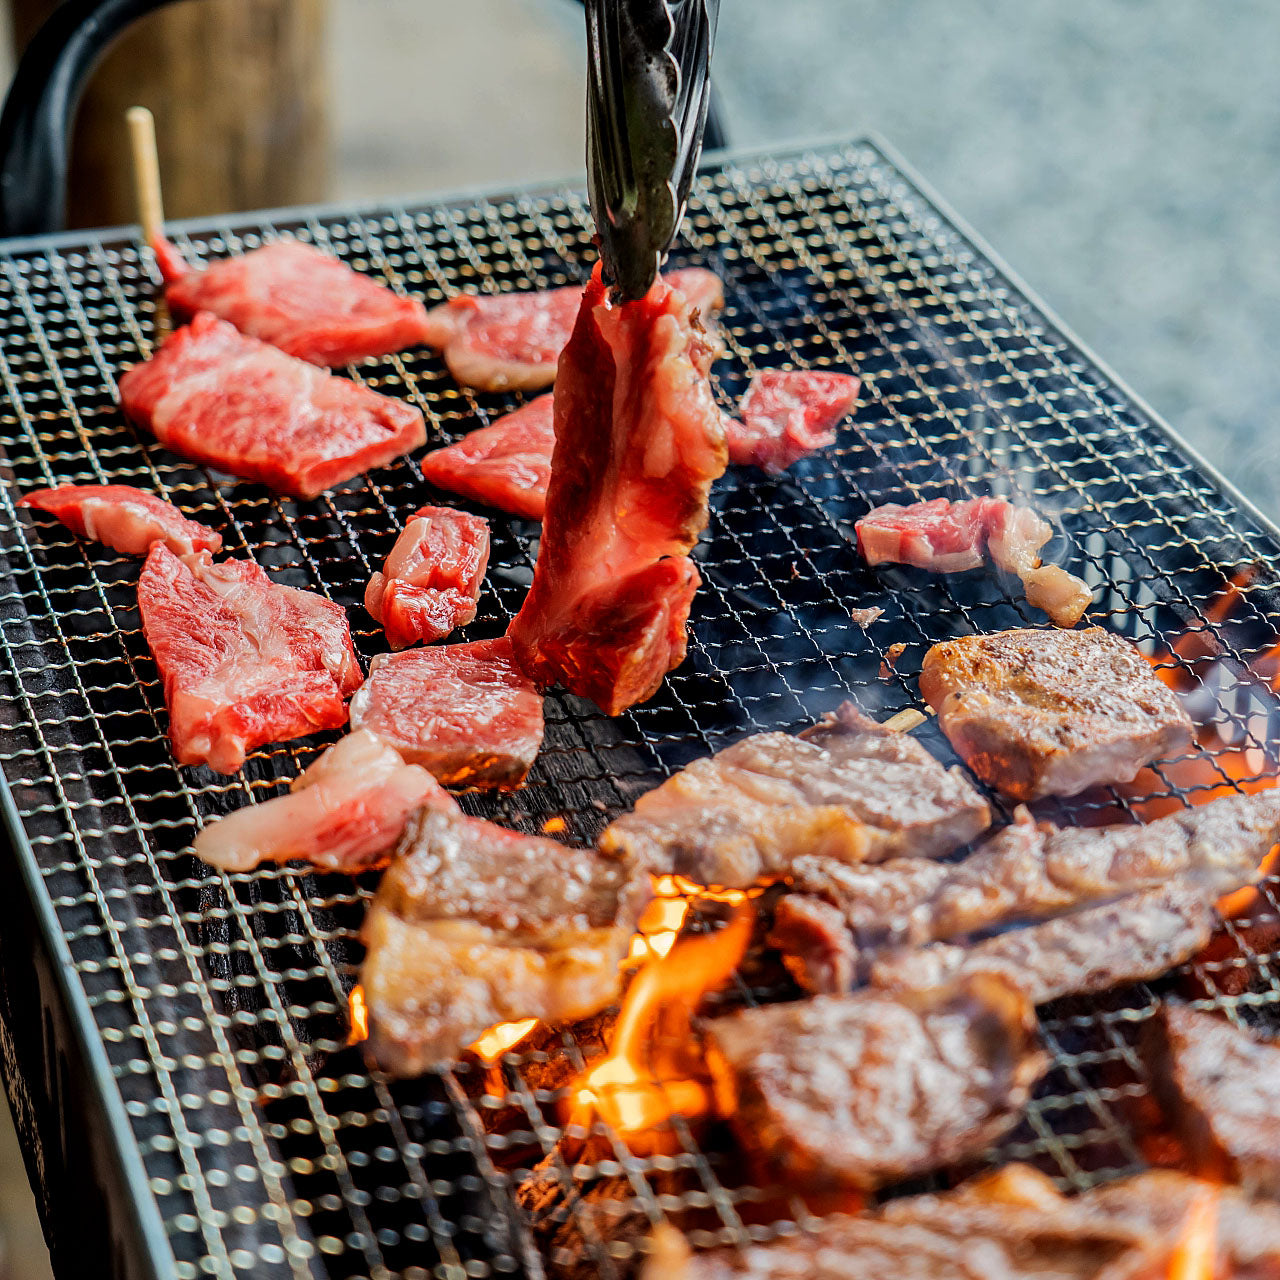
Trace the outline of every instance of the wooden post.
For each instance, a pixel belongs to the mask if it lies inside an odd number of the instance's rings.
[[[140,19],[108,54],[90,82],[76,123],[68,201],[68,226],[115,225],[136,220],[124,113],[135,103],[149,107],[155,113],[168,216],[172,218],[317,201],[327,196],[329,153],[325,37],[326,0],[188,0]],[[15,48],[19,51],[56,5],[57,0],[10,0]]]

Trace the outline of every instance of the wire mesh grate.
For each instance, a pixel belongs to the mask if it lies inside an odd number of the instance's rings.
[[[201,821],[277,793],[334,738],[329,734],[259,750],[233,779],[173,764],[158,674],[139,629],[135,563],[13,507],[21,492],[49,483],[117,481],[153,488],[223,533],[228,554],[254,557],[278,581],[324,593],[347,608],[363,659],[380,650],[380,633],[360,608],[364,585],[409,513],[434,496],[410,458],[302,503],[182,462],[128,426],[116,406],[115,377],[151,350],[157,312],[149,256],[124,234],[1,247],[0,532],[0,761],[115,1077],[147,1178],[178,1277],[625,1274],[635,1238],[669,1216],[702,1244],[764,1238],[808,1222],[816,1210],[786,1190],[753,1182],[732,1143],[714,1129],[673,1118],[659,1150],[639,1152],[608,1131],[575,1148],[562,1129],[565,1083],[603,1048],[599,1023],[546,1031],[492,1068],[470,1060],[412,1083],[381,1079],[347,1043],[347,1003],[360,960],[359,927],[374,881],[275,869],[226,877],[185,853]],[[989,492],[1025,494],[1060,525],[1054,555],[1099,587],[1091,617],[1201,679],[1214,742],[1149,778],[1145,792],[1095,793],[1045,809],[1056,819],[1099,821],[1257,781],[1280,750],[1277,702],[1247,666],[1277,638],[1276,535],[1228,494],[1008,281],[874,145],[858,143],[715,166],[696,186],[676,262],[711,266],[725,279],[727,358],[716,367],[717,395],[731,408],[755,370],[789,364],[856,369],[865,380],[861,406],[835,447],[775,478],[736,469],[716,488],[688,659],[654,700],[612,720],[567,695],[548,697],[546,745],[526,788],[509,797],[463,796],[465,809],[532,832],[561,817],[567,840],[588,841],[662,776],[750,731],[798,728],[848,696],[879,717],[917,701],[913,676],[928,645],[953,635],[1039,622],[1038,615],[990,575],[940,579],[909,570],[869,571],[856,555],[852,522],[874,503]],[[306,238],[430,305],[460,290],[549,287],[584,278],[593,255],[583,197],[558,189],[434,205],[217,222],[186,230],[180,246],[196,258],[241,252],[282,233]],[[1042,1023],[1055,1063],[1022,1124],[988,1159],[1028,1158],[1076,1189],[1142,1166],[1129,1106],[1146,1094],[1135,1040],[1155,997],[1147,986],[1049,1007]],[[1275,900],[1267,883],[1264,912],[1228,925],[1207,956],[1163,983],[1230,1008],[1241,1019],[1280,1026]],[[352,376],[423,409],[432,445],[456,438],[514,406],[514,397],[459,388],[433,353],[415,352],[359,366]],[[494,554],[470,640],[500,633],[529,584],[536,527],[490,513]],[[1213,607],[1243,567],[1254,566],[1226,609]],[[729,999],[766,999],[770,992],[739,980]],[[928,744],[950,762],[946,741],[926,728]]]

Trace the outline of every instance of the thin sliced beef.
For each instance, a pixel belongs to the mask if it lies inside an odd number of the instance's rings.
[[[718,1106],[742,1144],[762,1157],[782,1179],[808,1186],[871,1189],[935,1169],[981,1151],[1016,1122],[1049,1059],[1038,1046],[1034,1009],[1023,993],[1009,980],[984,974],[934,989],[898,994],[870,991],[844,996],[826,996],[744,1010],[708,1024],[706,1035]]]
[[[1157,1093],[1171,1122],[1182,1134],[1201,1171],[1216,1178],[1240,1183],[1252,1190],[1273,1197],[1280,1195],[1280,1043],[1228,1022],[1224,1017],[1184,1006],[1164,1003],[1156,1013],[1144,1035],[1143,1052]]]
[[[166,298],[174,314],[186,319],[201,311],[213,313],[243,332],[300,359],[321,366],[340,365],[425,344],[428,331],[427,312],[419,300],[401,296],[308,243],[281,240],[242,255],[215,261],[203,270],[189,269],[171,245],[156,253],[167,281]]]
[[[554,405],[556,444],[533,586],[509,631],[520,664],[542,687],[558,683],[613,715],[655,694],[667,672],[684,659],[688,611],[700,577],[688,554],[707,522],[709,488],[727,464],[723,428],[707,377],[707,348],[682,296],[659,281],[642,300],[611,306],[598,267],[585,293],[573,337],[562,356]]]
[[[366,957],[361,973],[370,1015],[370,1049],[381,1067],[397,1076],[413,1075],[449,1061],[493,1024],[533,1017],[552,1023],[586,1016],[613,1002],[619,991],[619,968],[640,913],[651,894],[649,876],[629,863],[514,832],[459,814],[425,810],[411,822],[380,884],[365,924]]]
[[[312,593],[273,583],[257,564],[244,560],[214,564],[207,552],[179,558],[159,542],[152,547],[139,579],[138,595],[143,631],[163,681],[174,753],[181,764],[206,764],[223,774],[237,771],[254,747],[340,726],[347,721],[346,697],[358,687],[362,674],[351,643],[346,615],[338,605]]]
[[[457,382],[484,390],[541,390],[557,378],[557,361],[573,330],[583,293],[581,286],[573,285],[550,290],[491,295],[463,294],[429,311],[426,341],[444,351],[446,363]],[[666,283],[684,294],[689,306],[705,316],[723,304],[722,284],[714,274],[696,267],[667,273]]]
[[[544,513],[554,445],[553,394],[547,392],[485,427],[472,432],[456,443],[425,454],[420,463],[424,477],[435,486],[528,519],[541,520]]]
[[[908,505],[888,504],[873,509],[856,524],[858,546],[868,564],[901,563],[943,574],[977,569],[988,559],[998,567],[1019,577],[1029,602],[1045,611],[1056,625],[1069,628],[1078,622],[1091,603],[1091,592],[1086,583],[1056,566],[1043,566],[1038,552],[1052,537],[1052,527],[1033,511],[1001,499],[984,497],[954,502],[943,498]]]
[[[760,878],[788,875],[797,856],[818,855],[844,862],[874,862],[893,857],[939,858],[981,834],[990,825],[990,808],[957,770],[947,770],[910,735],[884,728],[846,703],[802,734],[764,733],[743,740],[713,756],[695,762],[637,801],[634,811],[614,821],[601,838],[602,849],[628,852],[659,871],[675,872],[703,884],[743,887]]]
[[[193,853],[209,864],[226,871],[248,871],[263,862],[305,861],[322,870],[356,873],[384,866],[409,817],[423,806],[456,810],[456,802],[424,768],[406,764],[397,752],[367,731],[357,731],[341,739],[292,782],[290,794],[242,808],[205,826],[194,841]]]
[[[485,519],[455,509],[427,506],[415,511],[397,540],[381,571],[373,573],[364,597],[365,608],[384,628],[389,645],[396,650],[421,641],[432,642],[473,621],[489,556],[489,527]]]
[[[1098,627],[1076,632],[1021,629],[948,641],[934,646],[925,656],[920,677],[921,693],[938,713],[940,725],[959,754],[981,779],[1008,796],[1025,802],[1049,795],[1073,795],[1094,785],[1131,781],[1144,765],[1190,746],[1194,726],[1173,692],[1155,676],[1150,664],[1131,643]]]
[[[149,429],[164,446],[195,461],[300,497],[311,497],[343,481],[388,463],[425,442],[425,424],[420,410],[333,375],[242,333],[210,313],[200,311],[189,325],[174,332],[149,360],[128,371],[118,382],[123,408],[132,420]]]
[[[41,510],[53,515],[78,536],[94,540],[124,554],[146,556],[153,543],[160,542],[177,555],[201,551],[217,552],[222,547],[222,538],[217,532],[184,516],[176,507],[152,493],[124,485],[64,485],[34,491],[22,497],[16,505]]]
[[[754,375],[739,409],[740,418],[725,423],[730,462],[740,465],[754,465],[776,475],[812,452],[835,443],[837,425],[855,407],[861,386],[859,377],[827,370],[768,370]]]
[[[497,639],[375,656],[368,679],[351,700],[352,727],[368,729],[397,750],[407,761],[422,765],[446,785],[511,789],[521,783],[536,758],[543,735],[542,697],[514,663],[509,640]]]
[[[790,877],[796,890],[777,905],[772,939],[805,989],[829,991],[831,982],[856,976],[880,949],[983,935],[1061,915],[1128,894],[1158,887],[1176,877],[1214,899],[1252,881],[1268,851],[1280,838],[1280,796],[1268,792],[1257,796],[1231,796],[1142,825],[1058,829],[1048,824],[1037,825],[1025,809],[962,862],[940,864],[902,858],[874,866],[853,866],[818,857],[797,858]]]

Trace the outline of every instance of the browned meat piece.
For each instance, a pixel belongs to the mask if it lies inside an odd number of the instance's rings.
[[[833,950],[841,949],[841,969],[856,977],[856,956],[892,946],[914,946],[961,937],[972,938],[1009,926],[1045,920],[1132,892],[1159,887],[1177,876],[1215,898],[1254,880],[1260,862],[1280,837],[1280,794],[1266,793],[1254,796],[1231,796],[1142,825],[1060,829],[1038,824],[1021,808],[1013,821],[962,862],[943,864],[904,859],[873,865],[849,865],[814,857],[796,858],[791,876],[797,892],[781,900],[775,912],[773,944],[794,959],[793,970],[806,989],[829,991],[832,977]],[[831,937],[839,929],[852,936],[842,946]]]
[[[1145,658],[1130,643],[1098,627],[1080,631],[1014,630],[991,635],[967,637],[935,645],[925,656],[920,678],[921,693],[939,715],[940,725],[960,755],[984,782],[1018,800],[1074,794],[1096,784],[1131,781],[1145,764],[1185,748],[1192,741],[1193,725],[1172,691],[1157,678]]]
[[[396,1075],[412,1075],[449,1060],[492,1025],[533,1016],[551,1022],[585,1016],[610,1003],[618,993],[618,967],[650,890],[648,877],[630,863],[513,832],[475,818],[425,810],[411,822],[379,886],[365,924],[366,957],[361,975],[370,1014],[370,1049],[382,1068]]]
[[[1270,1196],[1280,1195],[1280,1042],[1264,1039],[1219,1017],[1187,1006],[1166,1004],[1157,1011],[1144,1036],[1144,1052],[1156,1090],[1170,1120],[1179,1128],[1196,1159],[1205,1171]]]
[[[891,857],[940,857],[981,834],[991,822],[987,804],[957,770],[947,770],[912,737],[880,726],[847,703],[802,734],[764,733],[743,740],[709,758],[698,760],[637,801],[634,812],[615,821],[600,839],[605,852],[629,853],[657,871],[673,871],[703,884],[743,887],[762,877],[786,876],[796,855],[814,853],[843,862],[879,861]]]
[[[758,1153],[784,1177],[815,1187],[838,1186],[869,1189],[942,1166],[984,1148],[1016,1122],[1048,1059],[1037,1046],[1034,1009],[1023,993],[1009,980],[983,974],[930,990],[894,995],[873,990],[845,996],[819,996],[797,1002],[744,1010],[711,1023],[706,1032],[718,1106],[743,1144]]]
[[[977,972],[1001,972],[1020,984],[1037,1004],[1071,993],[1096,993],[1124,983],[1153,978],[1193,956],[1210,940],[1216,920],[1212,897],[1201,888],[1175,879],[1164,887],[1127,895],[1111,902],[1025,928],[1006,931],[969,947],[943,943],[888,953],[870,967],[872,985],[897,988],[929,988],[942,981]]]

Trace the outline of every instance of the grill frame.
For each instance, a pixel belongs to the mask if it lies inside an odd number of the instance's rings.
[[[4,788],[4,821],[24,879],[24,892],[30,903],[9,904],[6,910],[29,905],[27,922],[18,936],[31,938],[34,949],[39,949],[51,976],[47,994],[42,995],[42,1001],[68,1023],[64,1032],[46,1038],[52,1040],[45,1051],[47,1059],[55,1059],[59,1053],[68,1055],[70,1077],[82,1079],[94,1089],[92,1099],[83,1110],[93,1132],[101,1136],[98,1142],[86,1144],[85,1153],[96,1152],[95,1182],[110,1206],[106,1215],[110,1230],[118,1237],[117,1258],[112,1262],[119,1274],[175,1274],[175,1261],[178,1263],[177,1274],[201,1274],[199,1253],[191,1252],[192,1240],[200,1241],[201,1213],[193,1228],[173,1230],[173,1214],[167,1228],[158,1203],[159,1192],[152,1192],[157,1174],[149,1173],[141,1155],[131,1115],[126,1109],[120,1085],[117,1082],[120,1064],[112,1061],[103,1038],[101,1025],[95,1018],[95,1010],[110,1007],[99,1000],[97,1003],[91,1003],[85,982],[100,975],[85,966],[96,962],[76,954],[64,935],[64,924],[55,910],[48,888],[49,867],[43,869],[32,842],[31,833],[25,828],[7,785]],[[1070,356],[1071,363],[1096,378],[1097,384],[1115,395],[1109,408],[1118,416],[1131,415],[1137,423],[1134,434],[1149,432],[1162,439],[1174,462],[1185,466],[1195,480],[1217,491],[1235,522],[1234,532],[1241,538],[1241,545],[1247,545],[1249,538],[1242,532],[1242,525],[1252,524],[1256,547],[1261,547],[1264,543],[1276,554],[1280,554],[1280,530],[1177,438],[1174,432],[1142,404],[1071,335],[1033,295],[1005,268],[986,246],[947,209],[884,144],[876,140],[841,141],[811,144],[801,151],[760,155],[755,153],[731,153],[730,155],[708,156],[703,164],[703,172],[712,175],[735,173],[742,175],[747,193],[753,190],[753,181],[763,190],[772,171],[785,171],[788,166],[821,170],[822,166],[841,156],[850,173],[859,165],[890,193],[885,199],[901,201],[903,195],[906,205],[918,212],[923,210],[924,226],[946,250],[932,266],[914,261],[908,252],[908,263],[923,272],[942,271],[947,252],[959,256],[966,269],[980,276],[999,299],[1043,337],[1044,342],[1053,344],[1057,339],[1061,339],[1058,350]],[[610,743],[606,736],[595,743],[596,754],[598,759],[609,758],[622,762],[615,779],[629,779],[628,788],[625,792],[616,780],[613,785],[616,794],[610,805],[611,809],[621,806],[633,794],[636,777],[653,779],[655,761],[661,770],[674,768],[692,755],[703,754],[708,749],[724,745],[725,741],[757,728],[772,727],[780,717],[792,728],[800,721],[797,710],[811,710],[783,677],[782,684],[789,689],[797,709],[775,715],[767,711],[753,712],[735,691],[742,713],[729,725],[706,726],[693,724],[683,738],[661,743],[663,755],[652,749],[648,763],[637,757],[637,744],[627,742]],[[417,203],[408,201],[367,210],[352,210],[344,205],[307,210],[280,210],[230,220],[196,220],[174,225],[175,234],[181,239],[221,236],[238,240],[239,236],[261,226],[301,223],[303,226],[327,227],[347,220],[362,225],[376,224],[384,216],[392,216],[392,211],[417,212]],[[11,291],[15,277],[14,264],[24,258],[56,254],[59,260],[65,263],[82,246],[97,244],[103,254],[103,246],[132,241],[129,229],[95,235],[76,234],[0,243],[0,253]],[[479,202],[492,210],[500,211],[505,204],[518,211],[537,206],[539,201],[568,201],[580,220],[585,217],[585,201],[580,196],[566,196],[565,189],[557,185],[512,193],[474,193],[428,202],[432,209],[450,210],[449,217],[460,217]],[[763,481],[727,482],[726,492],[730,495],[716,505],[724,529],[733,529],[731,534],[743,556],[760,568],[746,547],[754,535],[744,522],[741,527],[732,522],[751,519],[769,520],[771,511],[763,507],[755,510],[750,507],[759,494],[769,488]],[[289,906],[287,885],[293,881],[312,881],[311,877],[294,877],[292,873],[269,872],[263,874],[263,882],[269,882],[271,893],[278,888],[282,896],[280,903],[273,903],[269,898],[260,899],[245,889],[246,878],[236,877],[237,886],[225,899],[221,918],[228,928],[228,937],[234,937],[232,925],[238,921],[241,926],[250,915],[256,919],[255,911],[269,907],[283,913]],[[255,927],[244,928],[244,936],[249,939],[249,972],[233,973],[223,990],[216,990],[205,981],[203,990],[194,993],[206,1008],[225,1011],[227,1007],[244,1013],[237,1005],[238,993],[244,985],[237,985],[238,979],[253,978],[255,972],[276,972],[263,954],[261,946],[255,951],[252,944],[258,936]],[[483,1136],[482,1110],[470,1105],[463,1106],[458,1098],[458,1091],[465,1097],[467,1079],[461,1083],[456,1075],[445,1078],[441,1086],[443,1097],[439,1099],[427,1096],[427,1103],[422,1105],[424,1111],[439,1102],[456,1110],[459,1126],[459,1139],[473,1144]],[[743,624],[742,615],[761,612],[760,588],[748,582],[746,586],[735,584],[732,577],[714,578],[707,591],[719,599],[731,623]],[[808,502],[816,509],[821,509],[832,530],[839,523],[829,514],[828,505],[837,502],[816,470],[804,470],[800,481],[786,481],[769,492],[776,493],[789,486],[790,493],[784,493],[784,503]],[[780,273],[785,286],[779,290],[781,324],[790,323],[797,308],[814,307],[813,275],[802,275],[800,267],[785,266]],[[27,1058],[15,1071],[8,1053],[6,1053],[6,1074],[12,1087],[34,1086],[37,1093],[40,1069],[32,1066],[31,1030],[16,1025],[10,1029],[18,1059]],[[269,752],[271,767],[264,766],[262,769],[250,768],[249,784],[255,787],[257,795],[267,794],[273,768],[275,775],[287,777],[294,770],[286,767],[290,762],[305,763],[315,753],[309,747],[291,748]],[[317,1253],[299,1269],[260,1258],[254,1264],[256,1274],[364,1274],[363,1272],[325,1270],[324,1256],[335,1256],[340,1261],[346,1260],[348,1248],[344,1245],[335,1255]],[[900,679],[884,685],[858,685],[862,692],[876,695],[874,705],[868,706],[882,715],[911,702],[913,691]],[[315,550],[311,539],[296,530],[306,518],[306,504],[287,504],[293,511],[292,523],[285,521],[287,537],[296,537],[302,544],[302,559],[323,585],[328,582],[311,553]],[[474,1189],[484,1204],[483,1197],[503,1196],[502,1181],[504,1180],[481,1142],[476,1157],[481,1184],[493,1184],[488,1190]],[[1101,1019],[1115,1041],[1117,1055],[1132,1057],[1132,1046],[1125,1036],[1137,1019],[1126,1016],[1127,1005],[1113,1010],[1114,1020]],[[1010,604],[1000,591],[988,600],[980,585],[976,599],[961,607],[966,621],[972,623],[972,610],[988,617],[1002,609],[1012,609],[1016,617],[1017,607]],[[291,1022],[293,1021],[292,1012],[283,1008],[274,1010],[286,1041],[292,1033],[292,1045],[273,1046],[281,1049],[283,1057],[299,1054],[305,1064],[307,1037],[299,1038]],[[1053,1037],[1070,1041],[1077,1033],[1082,1033],[1077,1023],[1084,1020],[1099,1023],[1098,1016],[1069,1013],[1049,1020],[1047,1030]],[[185,895],[189,898],[193,892],[200,904],[205,886],[186,884],[190,877],[180,877],[171,883],[161,874],[155,855],[150,855],[150,865],[155,865],[157,882],[173,892],[173,900],[181,905]],[[306,909],[327,909],[326,897],[334,897],[313,889],[293,890],[301,916],[306,917]],[[210,956],[219,954],[217,937],[210,944],[216,949],[208,955],[188,942],[180,942],[173,963],[210,962]],[[704,1182],[712,1199],[724,1188],[717,1173],[702,1155],[701,1163],[695,1158],[691,1167]],[[20,665],[14,662],[13,620],[7,613],[2,616],[8,629],[4,641],[4,656],[10,666],[0,674],[0,678],[7,679],[6,690],[16,679],[11,669]],[[57,1205],[48,1205],[47,1220],[54,1228],[54,1249],[67,1251],[66,1237],[60,1239],[70,1224],[70,1218],[61,1218]],[[442,1250],[448,1241],[448,1232],[442,1229],[442,1223],[431,1218],[431,1179],[426,1179],[428,1193],[423,1200],[429,1211],[426,1213],[428,1234]],[[902,228],[883,227],[889,252],[896,247],[902,248],[918,230],[910,225],[909,218]],[[160,471],[175,474],[199,470],[162,460],[169,456],[154,446],[144,451],[143,458],[152,466],[158,456],[161,460]],[[531,1130],[538,1130],[539,1100],[526,1088],[521,1092],[516,1086],[521,1106],[527,1110]],[[212,1250],[206,1256],[215,1259],[213,1274],[242,1274],[245,1269],[232,1257],[234,1250],[223,1247],[221,1272]],[[1035,1116],[1043,1131],[1030,1143],[1031,1149],[1043,1153],[1052,1149],[1053,1132],[1039,1112]],[[1080,1073],[1088,1071],[1089,1063],[1068,1061],[1067,1072],[1075,1071],[1078,1081],[1075,1092],[1102,1096]],[[121,577],[118,567],[110,567],[115,576],[106,588],[96,568],[91,575],[96,589],[104,593],[103,606],[117,584],[128,584],[127,574]],[[519,1265],[521,1262],[530,1273],[536,1273],[536,1264],[522,1254],[518,1238],[501,1242],[503,1248],[508,1249],[514,1262]],[[41,524],[28,552],[35,554],[46,540],[62,543],[61,536],[51,526]],[[362,1252],[368,1261],[367,1274],[393,1274],[376,1266],[377,1241],[367,1242],[375,1247],[354,1246],[352,1252]],[[707,216],[708,192],[698,191],[693,212],[692,232],[701,235],[699,218]],[[493,810],[502,821],[519,816],[521,797],[499,803]],[[917,579],[900,579],[900,589],[912,599],[928,595],[930,588],[920,586]],[[1273,622],[1280,618],[1274,603],[1254,606],[1254,612],[1260,616],[1254,620],[1260,624]],[[64,382],[59,392],[64,409],[72,409],[78,404],[77,387]],[[7,491],[0,507],[0,521],[4,522],[6,530],[16,528],[12,508],[8,506],[11,496]],[[221,1028],[222,1041],[232,1053],[239,1033],[234,1024]],[[148,830],[146,822],[132,815],[127,802],[125,827],[132,827],[140,836]],[[575,726],[577,712],[562,713],[552,736]],[[1194,621],[1199,603],[1200,622],[1203,623],[1203,600],[1185,598],[1188,616],[1184,621]],[[240,1114],[243,1116],[245,1097],[233,1097],[229,1102],[216,1104],[227,1115],[240,1108]],[[369,626],[356,609],[352,609],[353,629],[361,629],[368,650]],[[359,1207],[359,1187],[354,1182],[343,1193],[349,1209]],[[718,667],[696,634],[693,648],[714,670]],[[59,1125],[66,1134],[69,1119],[56,1113],[43,1119],[46,1130],[49,1124]],[[5,747],[20,728],[7,725],[0,731],[0,747]],[[111,752],[107,749],[108,771],[114,769],[123,786],[123,777],[131,771],[128,769],[121,771]],[[511,225],[496,228],[499,240],[519,241]],[[33,319],[27,316],[28,327],[34,332],[41,332],[46,319],[38,311]],[[521,584],[517,580],[504,585],[505,598],[516,598]],[[1267,728],[1266,744],[1273,749],[1279,735],[1274,724]],[[339,960],[329,964],[335,988],[341,986]],[[366,553],[369,560],[377,560],[386,548],[380,542]],[[449,390],[447,379],[437,377],[430,385],[433,389],[442,388],[441,397]],[[751,245],[756,242],[744,236],[738,256],[750,256]],[[59,368],[57,344],[47,344],[53,367]],[[44,1152],[54,1151],[57,1145],[46,1131],[42,1145]],[[1058,1162],[1065,1168],[1072,1162],[1071,1149],[1065,1148]],[[467,415],[455,420],[450,435],[454,436],[473,423],[458,425]],[[248,501],[259,506],[263,502],[256,487],[247,487],[252,496]],[[66,555],[76,556],[75,540],[65,536]],[[136,646],[124,646],[129,661],[140,661]],[[1240,641],[1227,643],[1227,653],[1240,657]],[[308,1095],[304,1100],[312,1107],[312,1120],[316,1120],[315,1104],[320,1094]],[[228,540],[230,554],[243,554],[244,545],[236,546],[235,538]],[[812,648],[823,657],[823,646],[805,631]],[[6,765],[12,765],[13,754],[6,749],[0,753],[0,760]],[[49,596],[45,595],[46,617],[57,616]],[[25,1135],[29,1151],[37,1136],[32,1125]],[[591,822],[598,827],[599,821],[589,815],[584,829],[579,834],[590,834]],[[778,203],[765,198],[765,213],[760,220],[768,223],[768,210]],[[415,368],[434,367],[429,359],[414,359]],[[466,1271],[460,1265],[453,1265],[445,1273],[452,1277]],[[252,1069],[240,1074],[252,1076],[263,1065],[260,1059],[252,1064]],[[197,1147],[180,1148],[182,1156],[189,1161]],[[220,514],[233,520],[231,528],[234,533],[240,527],[225,507]],[[5,974],[13,975],[13,960],[6,954]],[[442,1159],[460,1152],[425,1151]],[[782,238],[759,241],[768,248],[776,247]],[[100,557],[97,562],[91,552],[85,562],[94,565],[111,557]],[[724,1202],[742,1227],[732,1200]],[[338,903],[333,910],[358,906],[357,902]],[[5,377],[13,389],[12,373],[6,360]],[[1122,580],[1112,584],[1122,596],[1126,584]],[[266,540],[268,550],[289,545]],[[911,313],[915,321],[924,330],[928,328],[926,321]],[[837,601],[843,598],[834,586],[827,591]],[[618,1151],[620,1167],[627,1167],[625,1152]],[[66,1155],[58,1163],[71,1164],[76,1153]],[[825,584],[825,574],[815,569],[816,581]],[[535,802],[537,792],[524,793],[524,800]],[[104,374],[108,373],[105,357],[97,360]],[[62,652],[70,657],[70,648],[63,636]],[[397,1137],[397,1146],[404,1148],[413,1144]],[[761,319],[766,313],[757,314],[753,323],[762,329]],[[909,416],[895,405],[892,412],[900,417]],[[679,1136],[683,1142],[691,1142],[687,1129]],[[134,313],[134,325],[141,331],[139,313]],[[373,269],[386,265],[385,259],[379,264],[374,253]],[[96,713],[91,718],[101,731],[100,718]],[[104,959],[113,959],[104,941]],[[106,607],[110,619],[119,606]],[[893,588],[887,584],[880,589],[887,596]],[[781,594],[776,596],[787,613],[786,602]],[[644,1172],[630,1171],[644,1183]],[[698,679],[705,676],[705,671],[695,666]],[[727,1219],[723,1204],[719,1207],[722,1221]],[[327,1107],[320,1105],[318,1114],[328,1115]],[[835,466],[836,478],[842,478],[841,466]],[[759,171],[764,176],[752,180],[752,171]],[[827,665],[834,671],[834,660],[827,656]],[[1142,609],[1155,610],[1155,604],[1148,602]],[[1209,498],[1204,499],[1203,511],[1209,511]],[[359,489],[359,481],[342,489]],[[877,445],[885,446],[887,439],[876,438]],[[766,274],[766,283],[772,286],[776,281]],[[261,1032],[266,1024],[251,1022]],[[112,909],[104,913],[107,920],[113,919]],[[1243,628],[1250,636],[1259,628]],[[211,784],[201,781],[202,794]],[[197,481],[194,487],[213,491]],[[950,587],[933,594],[946,596]],[[124,1033],[132,1027],[110,1028]],[[398,1112],[404,1108],[387,1107],[388,1112]],[[937,400],[940,402],[946,388],[938,391]],[[341,506],[335,520],[342,524]],[[879,641],[879,649],[883,651],[888,641]],[[203,1188],[206,1199],[210,1197],[210,1187]],[[205,1221],[206,1242],[211,1229]],[[264,550],[259,539],[254,551]],[[548,815],[544,812],[533,814],[534,819]],[[316,585],[314,579],[297,585]],[[902,310],[910,312],[909,303],[902,304]],[[202,882],[217,878],[201,875]],[[677,684],[685,677],[677,675],[673,681]],[[109,896],[100,897],[100,902],[112,901]],[[124,949],[118,938],[117,954]],[[486,408],[492,408],[492,400],[484,401]],[[790,355],[796,359],[799,353],[793,348]],[[716,570],[716,563],[708,562],[709,569]],[[479,1131],[466,1127],[479,1123]],[[887,379],[891,373],[880,373],[879,377]],[[48,1076],[50,1065],[44,1064],[44,1072]],[[853,294],[847,285],[842,287],[847,294]],[[1133,610],[1135,616],[1141,617],[1141,609]],[[203,1168],[198,1158],[194,1161],[197,1168]],[[929,368],[923,360],[917,368]],[[1274,979],[1272,985],[1280,999],[1280,989],[1276,989]],[[139,1099],[131,1095],[129,1102],[136,1103]],[[91,805],[99,798],[89,795]],[[0,446],[3,445],[3,430],[0,430]],[[733,504],[735,498],[742,498],[740,505]],[[1093,551],[1095,566],[1099,551]],[[495,561],[501,562],[501,554],[495,554]],[[873,295],[879,303],[884,295]],[[744,268],[743,275],[751,274],[749,268]],[[273,1149],[269,1144],[264,1148],[269,1153]],[[91,432],[83,435],[82,439],[89,439]],[[23,526],[30,534],[30,523]],[[323,878],[330,885],[334,878]],[[812,689],[799,691],[811,695]],[[174,1094],[170,1104],[181,1095]],[[178,1106],[178,1114],[181,1117],[183,1108]],[[959,410],[950,415],[959,418]],[[499,1211],[503,1208],[501,1204],[494,1204]],[[327,741],[327,736],[313,741]],[[220,1236],[221,1228],[212,1232]],[[392,1094],[383,1089],[386,1098]],[[237,785],[234,780],[229,785],[233,788]],[[295,1173],[293,1177],[309,1177]],[[893,609],[886,616],[892,619]],[[797,620],[797,613],[792,613],[793,620]],[[373,368],[381,370],[381,363]],[[64,293],[70,301],[70,292]],[[149,702],[152,711],[155,702]],[[180,1067],[173,1074],[180,1074]]]

